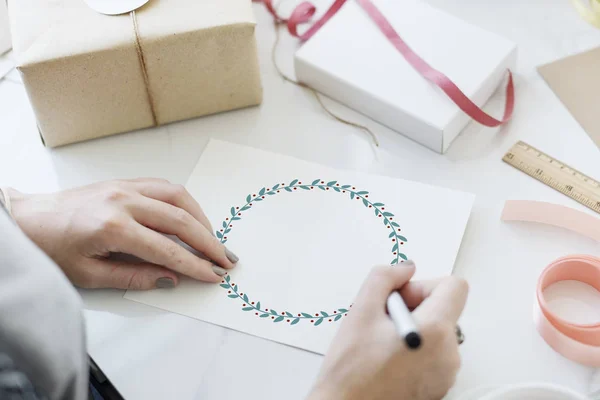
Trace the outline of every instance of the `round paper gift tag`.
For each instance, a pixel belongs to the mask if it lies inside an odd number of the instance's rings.
[[[128,13],[139,8],[148,2],[150,0],[84,0],[87,5],[94,10],[100,13],[108,15],[116,15]]]

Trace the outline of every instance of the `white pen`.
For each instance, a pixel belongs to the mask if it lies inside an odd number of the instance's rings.
[[[398,292],[394,290],[387,299],[387,306],[388,312],[394,324],[399,335],[403,338],[410,349],[417,349],[421,344],[421,336],[409,310],[404,301]]]

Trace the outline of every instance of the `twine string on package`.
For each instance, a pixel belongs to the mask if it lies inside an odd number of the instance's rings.
[[[157,126],[158,124],[157,116],[154,101],[150,87],[149,82],[148,74],[140,37],[139,28],[135,10],[130,12],[132,20],[135,37],[135,45],[139,60],[145,88],[146,93],[152,116],[153,126]]]

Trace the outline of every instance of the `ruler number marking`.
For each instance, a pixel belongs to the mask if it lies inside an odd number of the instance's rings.
[[[600,183],[592,178],[540,151],[520,141],[503,157],[503,161],[533,178],[562,193],[583,205],[584,205],[600,214]],[[543,168],[546,166],[551,166],[551,168]]]

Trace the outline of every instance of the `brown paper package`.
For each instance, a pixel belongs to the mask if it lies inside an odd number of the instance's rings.
[[[261,104],[262,92],[255,36],[255,22],[250,0],[152,0],[133,14],[110,16],[100,14],[89,8],[83,0],[8,0],[15,58],[35,114],[41,135],[46,145],[53,147],[191,118]]]

